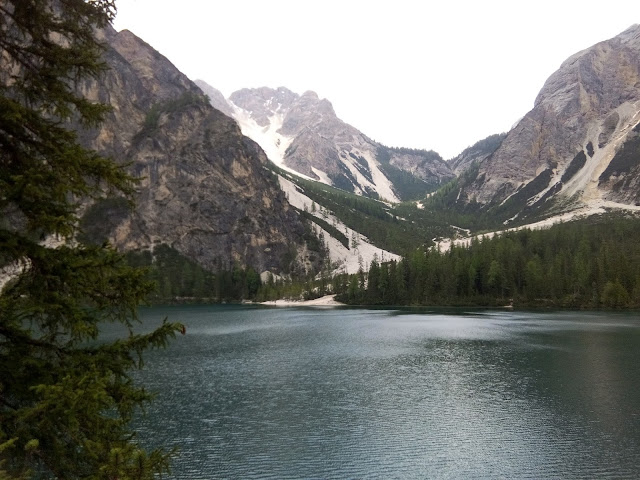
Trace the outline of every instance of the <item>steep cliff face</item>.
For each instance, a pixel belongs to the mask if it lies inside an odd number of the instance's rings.
[[[355,193],[379,198],[394,202],[406,199],[420,190],[422,195],[454,177],[449,167],[437,153],[405,149],[390,149],[375,142],[356,129],[338,118],[330,102],[311,91],[299,95],[283,87],[276,89],[264,88],[243,89],[233,93],[228,100],[234,115],[245,134],[258,142],[273,162],[293,172]],[[206,93],[210,87],[205,82],[198,83]]]
[[[111,105],[113,109],[99,129],[81,133],[82,141],[105,154],[129,163],[134,174],[141,179],[135,210],[121,212],[111,219],[114,228],[110,236],[116,245],[126,249],[152,248],[157,244],[166,243],[210,270],[230,267],[234,262],[280,273],[284,267],[283,260],[300,241],[304,228],[280,189],[275,176],[266,168],[268,160],[257,144],[243,135],[235,121],[210,106],[200,89],[150,46],[128,31],[116,32],[110,29],[102,34],[109,46],[104,58],[111,68],[99,81],[86,84],[82,92],[88,97]]]
[[[510,131],[497,150],[481,163],[477,177],[464,188],[459,198],[462,202],[475,201],[488,206],[496,206],[516,199],[524,207],[541,206],[552,200],[564,203],[566,208],[610,200],[626,203],[635,202],[637,198],[636,179],[640,159],[623,161],[624,168],[608,168],[622,162],[613,160],[626,142],[632,142],[638,132],[633,132],[640,121],[640,26],[635,25],[618,36],[593,46],[568,58],[547,81],[538,96],[533,109]]]

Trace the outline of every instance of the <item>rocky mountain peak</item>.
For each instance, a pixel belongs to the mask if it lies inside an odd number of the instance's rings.
[[[285,87],[280,87],[275,89],[264,87],[258,88],[245,88],[232,93],[229,99],[232,104],[250,113],[252,119],[261,127],[267,127],[270,123],[270,117],[278,113],[291,107],[292,104],[299,99],[299,96]]]
[[[393,201],[406,197],[405,184],[411,184],[412,197],[420,197],[419,191],[422,187],[423,193],[452,178],[453,174],[448,165],[436,154],[406,149],[389,149],[373,141],[355,128],[339,119],[330,101],[319,97],[316,92],[309,90],[300,95],[284,87],[276,89],[263,87],[242,89],[232,93],[228,100],[233,110],[233,116],[241,126],[243,133],[256,141],[264,150],[270,160],[282,167],[298,174],[356,193]],[[392,177],[396,179],[397,186],[391,181]]]
[[[546,105],[558,113],[598,115],[616,108],[622,103],[636,100],[638,89],[638,70],[637,59],[640,48],[640,25],[634,25],[621,34],[611,39],[601,42],[570,57],[561,66],[545,83],[535,101],[535,107]]]
[[[631,187],[637,183],[628,180],[640,172],[640,156],[621,161],[617,159],[625,144],[636,136],[635,132],[640,119],[640,25],[634,25],[616,37],[599,43],[568,58],[545,83],[536,100],[534,108],[509,132],[496,151],[481,164],[475,179],[464,187],[458,199],[463,202],[475,201],[501,212],[509,219],[522,215],[522,211],[535,211],[557,204],[569,208],[585,205],[602,205],[607,201],[630,203],[637,201],[638,195]],[[610,165],[617,165],[617,190],[612,195],[610,177],[604,180],[600,177],[611,170]]]
[[[342,125],[346,125],[338,119],[331,103],[325,99],[320,99],[316,93],[312,91],[307,91],[290,105],[289,109],[283,119],[280,131],[283,135],[292,136],[300,134],[302,129],[313,126],[326,129],[335,126],[336,122]],[[319,125],[324,122],[323,126]]]

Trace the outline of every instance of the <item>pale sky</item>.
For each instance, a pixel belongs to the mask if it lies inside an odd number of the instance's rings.
[[[373,139],[389,146],[434,149],[447,160],[485,136],[506,131],[530,110],[545,81],[567,57],[598,42],[613,37],[640,20],[639,0],[542,0],[525,2],[488,0],[483,1],[349,0],[298,1],[288,0],[117,0],[118,13],[115,29],[128,29],[158,50],[191,79],[202,79],[228,96],[240,88],[284,86],[299,94],[311,89],[332,103],[338,116]]]

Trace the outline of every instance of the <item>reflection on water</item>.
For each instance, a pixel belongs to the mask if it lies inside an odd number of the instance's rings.
[[[175,340],[168,350],[151,353],[140,379],[159,395],[137,427],[144,441],[179,447],[181,451],[173,466],[175,479],[246,478],[603,478],[640,478],[640,322],[632,315],[561,313],[402,311],[347,309],[322,310],[243,307],[171,307],[144,310],[145,323],[150,325],[167,315],[188,325],[188,335]]]

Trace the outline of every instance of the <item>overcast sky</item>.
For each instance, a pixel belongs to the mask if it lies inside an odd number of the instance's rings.
[[[330,0],[316,1],[270,0],[117,0],[118,14],[114,25],[118,30],[129,29],[167,57],[191,79],[202,79],[227,95],[244,87],[284,86],[300,94],[311,89],[332,103],[338,116],[372,138],[386,145],[433,149],[447,159],[486,136],[506,131],[533,107],[534,101],[545,80],[572,54],[614,36],[640,20],[640,1],[600,0],[476,1]]]

